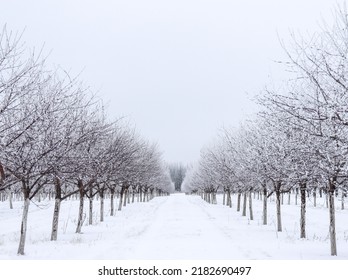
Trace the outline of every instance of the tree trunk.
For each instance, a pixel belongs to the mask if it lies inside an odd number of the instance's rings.
[[[53,217],[52,223],[51,236],[51,241],[56,241],[57,239],[58,231],[58,227],[60,208],[62,199],[61,194],[61,184],[59,178],[55,178],[55,201]]]
[[[267,189],[265,184],[263,187],[263,225],[267,225]]]
[[[304,182],[303,181],[300,185],[301,204],[301,208],[300,227],[300,238],[306,238],[306,229],[305,231],[306,223],[306,183]]]
[[[13,209],[13,195],[12,191],[9,191],[9,201],[10,209]]]
[[[213,204],[217,204],[216,192],[214,191],[212,194],[213,200]]]
[[[252,194],[250,190],[249,195],[249,208],[250,220],[253,220],[253,216],[252,201]]]
[[[5,174],[4,169],[0,161],[0,187],[2,185],[5,179]]]
[[[326,192],[325,199],[326,208],[329,208],[329,196],[328,192]]]
[[[241,202],[241,194],[242,193],[238,192],[237,201],[237,212],[241,211],[240,210]]]
[[[110,216],[114,216],[114,196],[115,190],[113,188],[109,191],[111,192],[110,197]]]
[[[122,207],[123,200],[124,188],[124,187],[121,187],[120,197],[119,200],[118,211],[121,211]]]
[[[27,226],[28,215],[30,202],[30,198],[25,196],[24,203],[22,219],[21,223],[20,240],[17,254],[22,255],[24,255],[24,251],[26,238]]]
[[[22,180],[22,188],[24,204],[22,217],[20,235],[20,240],[18,249],[17,254],[22,255],[24,255],[24,251],[26,238],[27,226],[28,217],[30,202],[29,196],[30,194],[28,185],[29,183],[24,180]]]
[[[144,190],[143,195],[143,202],[146,202],[146,199],[147,193],[149,191],[145,190]]]
[[[92,225],[93,223],[93,198],[92,194],[90,194],[91,196],[89,198],[89,225]]]
[[[330,234],[331,254],[333,256],[337,256],[336,234],[335,223],[335,211],[334,198],[336,183],[336,178],[333,178],[332,181],[330,179],[328,195],[329,205],[330,225],[329,230]]]
[[[341,210],[344,210],[345,206],[344,208],[344,202],[345,194],[344,190],[342,190],[341,201]]]
[[[226,191],[224,191],[223,194],[223,205],[227,204],[226,203]]]
[[[131,200],[130,199],[131,195],[131,191],[132,190],[128,189],[127,194],[127,202],[129,205]]]
[[[139,188],[139,202],[142,202],[143,198],[143,193],[142,188]]]
[[[227,197],[228,201],[228,205],[231,209],[232,207],[232,203],[231,192],[229,189],[227,194],[228,196]]]
[[[100,191],[100,222],[103,222],[104,220],[104,191],[103,187]]]
[[[133,188],[132,195],[132,203],[136,202],[135,201],[135,191]]]
[[[291,192],[289,189],[288,196],[288,205],[290,205],[291,197]]]
[[[276,204],[277,222],[277,231],[280,232],[282,231],[281,216],[281,195],[280,190],[281,186],[281,182],[277,182],[276,185],[276,192],[275,190],[276,196]]]
[[[318,206],[317,205],[317,188],[314,188],[313,193],[313,195],[314,207]]]
[[[246,216],[246,209],[247,199],[247,195],[245,191],[243,194],[243,207],[242,216]]]
[[[84,198],[84,186],[82,180],[79,179],[78,181],[79,197],[80,195],[79,201],[80,199],[79,210],[78,219],[77,224],[76,233],[81,233],[81,231],[83,223],[84,218],[83,217]]]
[[[298,203],[298,188],[296,188],[295,193],[295,205],[299,204]]]
[[[128,187],[124,192],[123,206],[125,207],[127,203],[128,191],[129,193],[128,189]]]
[[[57,239],[58,230],[59,212],[60,214],[61,199],[57,198],[56,197],[55,201],[53,217],[52,225],[51,236],[51,241],[56,241]]]

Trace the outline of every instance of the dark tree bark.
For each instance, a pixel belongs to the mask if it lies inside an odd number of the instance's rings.
[[[143,188],[141,187],[139,187],[139,201],[142,202],[143,200]]]
[[[10,189],[9,194],[9,203],[10,209],[13,209],[13,193]]]
[[[336,234],[335,221],[335,209],[334,198],[337,178],[333,176],[333,178],[329,180],[328,200],[329,204],[329,209],[330,223],[329,230],[330,234],[331,254],[333,256],[337,256]]]
[[[298,188],[296,188],[295,191],[295,205],[299,204],[298,203]]]
[[[227,207],[228,205],[231,209],[232,205],[232,202],[231,193],[230,189],[228,189],[227,196]]]
[[[58,230],[58,225],[60,209],[62,199],[61,184],[60,179],[56,177],[55,180],[54,184],[55,188],[55,201],[53,217],[51,235],[51,241],[55,241],[57,240]]]
[[[20,235],[20,240],[18,249],[17,253],[20,255],[24,255],[24,251],[26,238],[27,228],[28,215],[30,202],[29,191],[29,187],[27,182],[23,179],[22,182],[22,188],[24,200],[23,214],[22,217]]]
[[[237,199],[237,211],[239,212],[240,211],[241,201],[241,194],[242,193],[238,192]]]
[[[88,224],[91,225],[93,224],[93,200],[94,196],[93,193],[93,189],[91,188],[89,188],[89,193],[88,197],[89,205],[89,219]]]
[[[127,203],[128,193],[128,188],[126,188],[124,192],[123,207],[126,207]]]
[[[300,237],[302,238],[306,238],[306,182],[301,182],[300,185],[301,206],[301,210],[300,225]]]
[[[132,190],[132,198],[131,202],[134,203],[135,202],[136,188],[137,187],[133,187]]]
[[[114,198],[115,190],[116,189],[112,188],[110,190],[110,216],[114,216]]]
[[[118,211],[121,211],[122,208],[123,198],[125,190],[124,186],[121,187],[121,188],[119,200]]]
[[[279,181],[278,180],[275,184],[276,203],[277,223],[277,231],[280,232],[282,231],[281,212],[281,191],[280,193],[281,187],[281,182]]]
[[[0,190],[2,190],[2,186],[5,179],[5,174],[4,169],[0,161]]]
[[[246,207],[247,201],[247,194],[245,191],[243,194],[243,207],[242,216],[246,216],[246,209],[247,205]]]
[[[252,201],[252,194],[250,190],[249,195],[249,214],[250,220],[253,220],[253,216]]]
[[[104,220],[104,188],[101,188],[99,192],[100,196],[100,222],[103,222]]]
[[[263,184],[263,212],[263,225],[267,225],[267,199],[268,199],[267,195],[267,191],[266,184]]]
[[[84,195],[85,195],[84,191],[84,187],[83,183],[81,179],[78,180],[79,198],[80,202],[79,207],[78,219],[77,224],[76,233],[81,233],[81,231],[84,219],[83,215],[84,199]]]

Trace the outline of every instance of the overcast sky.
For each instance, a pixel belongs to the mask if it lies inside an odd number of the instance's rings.
[[[211,142],[221,126],[236,126],[256,109],[250,98],[271,80],[283,78],[285,74],[275,60],[285,60],[278,36],[287,41],[291,30],[305,34],[316,30],[323,18],[330,22],[335,1],[323,0],[125,0],[61,0],[57,1],[37,0],[7,1],[1,0],[0,25],[14,31],[25,31],[24,38],[29,46],[44,47],[45,52],[50,54],[51,61],[74,74],[82,73],[80,78],[101,96],[107,105],[109,117],[126,116],[144,137],[158,143],[166,161],[188,163],[198,160],[201,147]]]

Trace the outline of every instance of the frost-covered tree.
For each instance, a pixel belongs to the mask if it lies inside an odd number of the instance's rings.
[[[83,146],[89,138],[88,132],[84,133],[78,133],[82,126],[87,124],[88,116],[87,111],[91,111],[94,106],[93,98],[88,97],[79,84],[76,85],[74,81],[69,80],[67,84],[58,93],[57,100],[52,100],[52,104],[56,104],[60,108],[51,114],[47,120],[49,123],[49,131],[51,139],[59,142],[59,147],[50,154],[48,163],[50,167],[50,171],[48,177],[51,183],[54,187],[55,199],[52,227],[51,240],[57,240],[58,222],[61,202],[71,196],[77,193],[79,190],[74,183],[76,179],[76,170],[75,166],[79,166],[82,162],[86,163],[81,156],[84,154],[76,154],[76,150]],[[63,186],[69,186],[64,188],[63,193]]]
[[[0,32],[0,149],[3,150],[24,133],[28,129],[30,129],[31,123],[25,121],[29,116],[19,113],[20,107],[24,99],[38,90],[38,85],[44,83],[42,72],[43,70],[44,61],[39,54],[29,50],[21,40],[21,34],[11,32],[4,26]],[[0,158],[0,190],[12,184],[5,184],[5,178],[11,175],[7,173],[4,164]],[[19,128],[21,122],[26,122],[27,126],[22,126],[20,131]],[[18,129],[12,136],[11,140],[9,134],[14,132],[14,126]],[[35,123],[35,117],[30,120]]]
[[[61,144],[61,139],[52,138],[51,130],[52,124],[50,123],[51,115],[60,109],[56,107],[55,101],[57,97],[57,85],[50,75],[42,74],[41,78],[29,89],[29,93],[20,97],[17,101],[16,110],[16,114],[1,114],[1,120],[11,124],[2,135],[2,149],[0,155],[0,159],[5,171],[11,179],[21,185],[24,201],[23,215],[22,219],[20,243],[19,245],[18,254],[24,254],[24,248],[27,224],[27,220],[30,201],[49,181],[47,177],[51,170],[51,166],[48,164],[51,159],[50,157]]]
[[[307,40],[303,38],[295,39],[293,46],[287,48],[289,60],[288,64],[296,77],[288,83],[286,92],[269,91],[265,98],[268,109],[285,115],[291,122],[291,126],[315,139],[315,154],[317,158],[317,165],[319,172],[318,182],[325,186],[329,199],[331,254],[337,255],[335,224],[334,192],[340,187],[344,188],[343,184],[347,177],[347,130],[348,124],[347,73],[348,65],[347,61],[348,39],[348,22],[345,9],[336,11],[336,20],[332,27],[324,26],[323,30],[315,34]]]
[[[51,235],[51,240],[57,240],[59,215],[62,201],[78,193],[80,203],[77,222],[76,232],[80,233],[85,216],[83,203],[88,196],[90,203],[90,214],[93,210],[93,197],[97,195],[100,199],[100,221],[104,221],[104,197],[110,194],[111,200],[111,215],[114,215],[114,194],[119,191],[125,206],[131,191],[133,203],[135,195],[144,193],[144,201],[158,195],[169,194],[173,189],[168,170],[163,162],[158,146],[144,140],[136,134],[135,130],[121,120],[110,121],[100,100],[90,93],[77,78],[72,79],[68,74],[60,69],[48,69],[40,55],[36,55],[21,43],[21,37],[4,29],[0,33],[0,191],[6,191],[12,208],[12,192],[21,192],[24,202],[18,254],[24,253],[30,201],[48,193],[50,197],[54,196],[54,204]]]

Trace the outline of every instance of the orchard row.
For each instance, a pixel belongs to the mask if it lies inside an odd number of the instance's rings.
[[[51,240],[57,239],[59,213],[61,201],[78,194],[80,201],[80,210],[78,217],[77,233],[81,232],[84,217],[83,210],[84,197],[92,197],[97,194],[102,198],[107,194],[112,197],[116,191],[122,196],[135,191],[145,197],[149,195],[169,193],[173,188],[168,169],[164,163],[157,145],[150,143],[138,135],[134,128],[121,119],[110,121],[104,109],[102,101],[94,94],[77,78],[72,78],[62,69],[49,69],[41,53],[37,54],[24,45],[20,37],[4,29],[0,33],[0,192],[5,193],[10,198],[19,192],[24,202],[18,254],[24,254],[29,205],[32,199],[48,192],[54,194],[55,204]]]
[[[288,48],[284,47],[289,61],[284,62],[290,75],[289,80],[282,81],[277,85],[268,86],[256,97],[260,110],[256,117],[247,121],[237,129],[224,129],[214,144],[202,151],[199,163],[188,172],[185,184],[186,190],[208,194],[208,200],[218,189],[226,192],[228,204],[232,193],[249,195],[253,192],[262,192],[264,199],[264,215],[263,223],[267,225],[267,197],[275,194],[277,206],[277,230],[282,232],[281,209],[281,194],[293,191],[299,192],[301,199],[301,238],[306,238],[306,194],[311,193],[324,192],[328,196],[331,249],[331,255],[337,255],[334,195],[339,191],[344,201],[348,188],[348,43],[348,24],[347,11],[337,9],[336,20],[332,27],[327,26],[307,39],[302,36],[293,36],[293,41]]]

